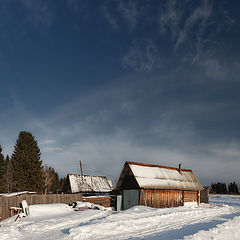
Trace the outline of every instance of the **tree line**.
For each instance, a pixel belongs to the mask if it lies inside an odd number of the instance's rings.
[[[40,149],[39,150],[38,144],[33,135],[29,132],[25,131],[21,131],[15,144],[13,153],[12,153],[11,157],[7,155],[5,158],[2,152],[2,148],[0,144],[0,193],[7,193],[25,191],[31,191],[41,193],[55,193],[61,191],[65,178],[60,179],[57,172],[53,168],[46,165],[44,167],[42,164]]]
[[[212,193],[229,194],[239,194],[239,188],[236,182],[232,182],[227,185],[226,183],[218,182],[216,183],[212,183],[211,185],[210,192]]]

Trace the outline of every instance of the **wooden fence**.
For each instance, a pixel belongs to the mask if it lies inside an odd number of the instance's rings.
[[[83,201],[82,194],[50,194],[44,195],[34,194],[32,195],[23,195],[7,197],[0,197],[0,219],[5,219],[12,216],[11,215],[10,207],[20,207],[20,203],[24,200],[26,200],[29,206],[30,205],[39,204],[43,204],[60,203],[71,204],[75,201]]]
[[[200,202],[203,203],[209,203],[209,187],[203,187],[205,188],[201,191],[200,196]]]
[[[83,197],[83,202],[89,202],[100,205],[104,207],[114,207],[115,205],[115,197],[113,196],[100,196],[96,197]]]

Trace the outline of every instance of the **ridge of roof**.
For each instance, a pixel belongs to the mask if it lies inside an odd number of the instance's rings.
[[[130,165],[135,165],[149,167],[155,167],[168,169],[173,170],[178,170],[176,171],[180,170],[177,168],[165,166],[159,165],[150,164],[135,162],[129,161],[125,161]],[[194,172],[190,169],[181,169],[181,171],[190,172]]]

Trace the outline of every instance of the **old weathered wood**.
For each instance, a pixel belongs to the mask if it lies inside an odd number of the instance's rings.
[[[209,187],[204,187],[204,188],[200,193],[200,203],[209,203]]]
[[[183,204],[183,191],[175,190],[161,190],[153,189],[155,190],[147,189],[141,189],[140,196],[140,205],[145,205],[156,208],[175,207],[182,206]],[[185,200],[187,201],[191,199],[192,195],[189,195]]]
[[[194,202],[192,201],[197,202],[198,200],[198,191],[184,191],[184,202]]]
[[[185,202],[199,202],[200,198],[199,191],[202,190],[202,186],[192,171],[193,170],[187,169],[175,168],[158,165],[147,164],[131,162],[126,162],[123,168],[118,181],[116,188],[117,194],[120,194],[120,191],[129,190],[139,190],[140,192],[139,204],[156,208],[173,207],[183,206]],[[153,173],[151,176],[151,170]]]
[[[100,196],[98,197],[83,197],[83,201],[85,202],[89,202],[100,205],[104,207],[113,207],[114,205],[114,198],[111,196],[103,196],[105,197]]]

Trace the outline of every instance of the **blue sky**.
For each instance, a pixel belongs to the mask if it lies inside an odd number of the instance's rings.
[[[240,20],[239,13],[240,5],[238,1],[171,1],[137,0],[119,1],[37,0],[2,0],[0,4],[0,77],[1,81],[0,94],[0,141],[4,154],[11,154],[20,130],[30,131],[38,141],[44,163],[54,167],[63,176],[70,172],[79,173],[79,160],[82,159],[85,174],[104,175],[117,179],[126,160],[174,166],[181,162],[184,168],[192,168],[203,184],[209,184],[213,181],[239,181],[240,138],[239,131],[240,126],[239,97],[240,52],[239,41]]]

